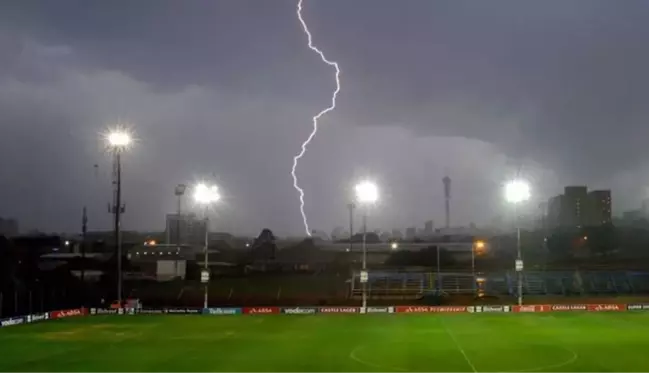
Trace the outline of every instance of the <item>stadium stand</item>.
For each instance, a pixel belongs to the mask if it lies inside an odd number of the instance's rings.
[[[574,271],[527,271],[523,273],[523,292],[527,295],[608,295],[649,293],[649,272],[609,271],[589,271],[578,270]],[[487,293],[495,295],[512,295],[516,293],[516,283],[517,275],[514,271],[502,274],[487,275],[485,287]]]

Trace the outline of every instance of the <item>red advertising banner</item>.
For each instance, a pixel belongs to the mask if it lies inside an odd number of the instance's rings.
[[[357,307],[320,307],[319,310],[320,313],[357,313],[359,312],[359,308]]]
[[[591,312],[617,312],[626,311],[627,309],[626,304],[591,304],[587,305],[587,310]]]
[[[522,305],[520,306],[516,305],[512,307],[512,312],[519,313],[527,313],[546,312],[550,312],[551,310],[551,305]]]
[[[467,312],[467,306],[395,306],[395,313],[462,313]]]
[[[243,309],[243,313],[246,314],[279,314],[280,312],[280,307],[244,307]]]
[[[77,308],[79,309],[74,309],[64,310],[54,311],[50,312],[50,318],[53,319],[66,318],[68,317],[79,316],[87,315],[88,314],[88,310],[84,308]]]
[[[555,305],[551,305],[551,311],[586,311],[587,309],[587,305],[583,304],[553,304]]]

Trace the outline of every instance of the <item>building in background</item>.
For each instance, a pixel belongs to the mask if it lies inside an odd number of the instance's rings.
[[[649,198],[645,198],[642,202],[642,210],[645,217],[649,217]]]
[[[553,197],[548,200],[545,218],[545,226],[550,229],[557,228],[579,228],[585,226],[593,226],[611,223],[612,217],[611,195],[610,190],[596,190],[589,193],[586,186],[568,186],[564,188],[564,193]]]
[[[649,223],[649,199],[643,199],[642,203],[640,208],[623,212],[622,218],[617,222],[623,225],[637,225],[646,226],[647,223]]]
[[[14,219],[8,219],[0,218],[0,236],[10,237],[17,236],[19,233],[19,229],[18,222]]]
[[[425,231],[426,235],[432,235],[434,232],[434,224],[433,220],[429,220],[425,222],[424,233]]]
[[[345,231],[346,230],[342,227],[335,227],[332,231],[331,236],[331,240],[333,241],[345,239],[349,239],[349,232]]]
[[[399,229],[392,229],[391,236],[392,239],[395,240],[400,240],[404,237]]]
[[[325,231],[313,229],[311,233],[311,238],[315,240],[318,240],[327,241],[330,239],[328,235]]]
[[[587,217],[586,221],[587,225],[592,226],[608,224],[612,223],[611,196],[610,190],[595,190],[588,193]]]
[[[563,225],[567,227],[582,227],[586,225],[587,217],[587,206],[588,198],[586,186],[568,186],[564,188],[564,193],[561,202],[561,207],[563,218]]]
[[[410,228],[406,228],[405,235],[405,239],[408,240],[413,240],[415,239],[417,234],[417,231],[416,227],[408,227]]]
[[[207,228],[205,219],[197,217],[196,214],[191,213],[189,214],[168,214],[166,217],[166,227],[165,231],[166,237],[166,243],[171,244],[200,246],[204,245],[205,237]]]
[[[547,228],[547,222],[546,220],[548,215],[549,201],[545,202],[543,202],[539,203],[537,212],[536,221],[536,229],[543,229]]]

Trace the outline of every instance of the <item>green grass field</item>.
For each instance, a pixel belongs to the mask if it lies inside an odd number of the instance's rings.
[[[361,315],[171,316],[101,316],[65,319],[0,329],[0,371],[434,371],[493,372],[598,371],[649,371],[649,313],[626,313],[398,315]]]

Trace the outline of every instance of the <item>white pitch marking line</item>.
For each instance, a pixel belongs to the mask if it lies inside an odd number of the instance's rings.
[[[398,367],[394,367],[376,364],[366,361],[356,356],[356,353],[362,349],[365,345],[358,345],[349,353],[349,358],[361,364],[377,370],[378,371],[389,370],[405,372],[408,372],[409,370]]]
[[[447,328],[445,324],[443,324],[443,326],[446,332],[451,338],[456,346],[463,356],[468,365],[470,366],[473,371],[473,372],[478,373],[478,372],[474,365],[468,357],[466,353],[448,327]]]

